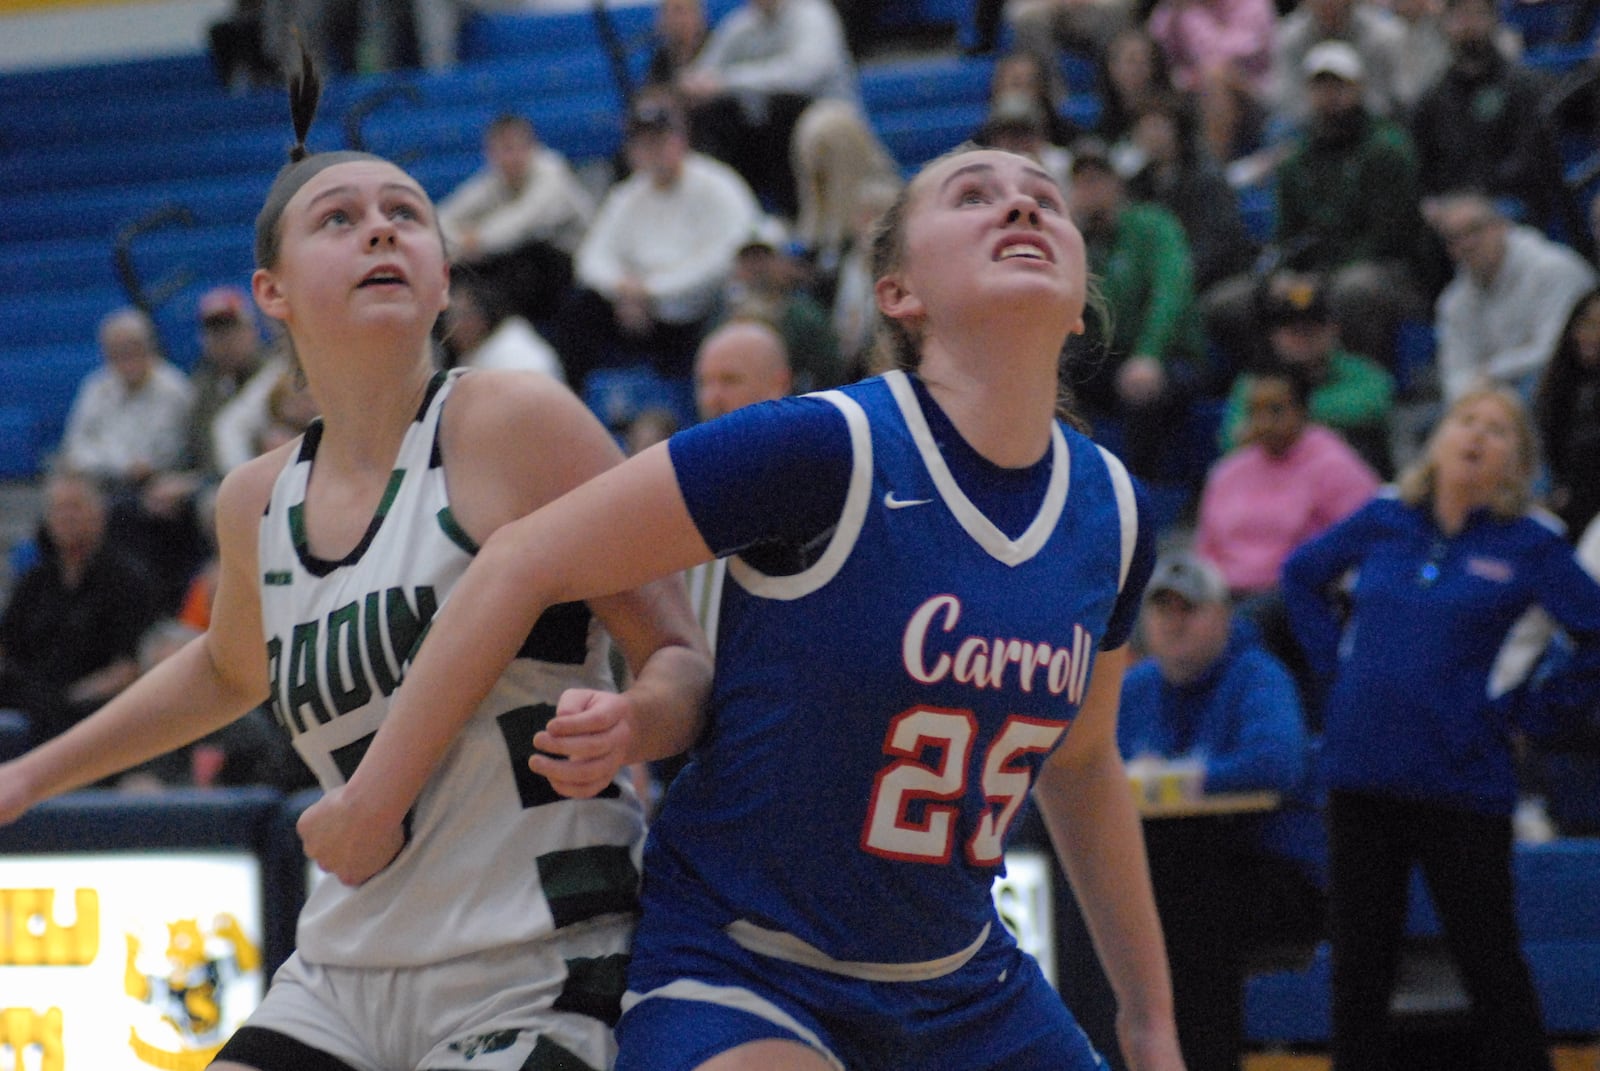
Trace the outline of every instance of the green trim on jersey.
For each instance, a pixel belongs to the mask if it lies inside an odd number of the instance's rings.
[[[566,959],[567,978],[552,1007],[556,1010],[586,1015],[614,1027],[621,1015],[621,999],[627,988],[626,971],[631,957],[625,953],[596,957]]]
[[[545,1035],[541,1035],[535,1044],[533,1051],[523,1066],[524,1071],[598,1071],[577,1056]]]
[[[476,555],[480,548],[472,538],[457,521],[451,508],[445,507],[436,514],[440,529],[453,543],[468,554]]]
[[[606,914],[637,911],[640,874],[628,847],[619,845],[596,845],[587,847],[552,852],[539,856],[536,861],[541,885],[547,899],[555,925],[559,928]]]

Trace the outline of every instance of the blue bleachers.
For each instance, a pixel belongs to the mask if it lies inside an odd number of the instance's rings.
[[[274,88],[230,97],[218,84],[204,54],[194,54],[0,75],[0,97],[9,105],[0,116],[0,389],[0,451],[21,450],[22,459],[0,458],[0,470],[11,471],[54,444],[79,377],[96,366],[94,332],[103,313],[127,301],[111,255],[121,232],[162,209],[182,207],[190,217],[141,234],[132,245],[132,262],[146,289],[168,297],[155,316],[168,355],[185,367],[195,358],[193,298],[207,284],[248,281],[254,216],[290,140],[283,94]],[[407,71],[329,78],[310,145],[319,150],[347,147],[353,138],[406,166],[432,196],[441,198],[481,165],[481,130],[497,113],[514,112],[530,117],[545,142],[579,163],[614,158],[622,143],[621,94],[591,8],[555,13],[519,11],[470,14],[463,25],[460,65],[449,71]],[[869,64],[860,77],[867,113],[897,161],[907,171],[969,137],[981,125],[994,59],[952,55]],[[607,9],[625,47],[629,75],[637,81],[647,61],[654,3],[611,2]],[[884,30],[963,24],[968,0],[918,0],[884,8]],[[1087,126],[1098,112],[1091,64],[1069,56],[1062,65],[1074,90],[1066,114]],[[739,0],[711,0],[707,9],[714,21]],[[347,127],[352,111],[360,111],[359,130]]]

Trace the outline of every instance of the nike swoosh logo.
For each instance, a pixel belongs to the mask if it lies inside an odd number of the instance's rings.
[[[904,500],[896,497],[893,491],[885,493],[883,501],[886,508],[893,510],[901,509],[931,503],[933,499]]]

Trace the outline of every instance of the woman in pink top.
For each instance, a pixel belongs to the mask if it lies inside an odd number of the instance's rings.
[[[1265,115],[1262,99],[1270,72],[1276,24],[1274,0],[1159,0],[1152,10],[1146,28],[1163,51],[1176,88],[1194,94],[1200,105],[1206,142],[1218,160],[1225,163],[1254,149]]]
[[[1196,550],[1218,565],[1236,597],[1258,596],[1276,590],[1280,565],[1300,544],[1349,514],[1370,498],[1380,484],[1376,474],[1337,433],[1308,421],[1309,380],[1296,368],[1280,368],[1255,375],[1248,397],[1245,431],[1241,444],[1217,462],[1207,477],[1199,507]]]

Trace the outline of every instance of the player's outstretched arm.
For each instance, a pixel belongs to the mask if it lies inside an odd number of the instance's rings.
[[[1035,786],[1035,797],[1047,829],[1076,896],[1118,1004],[1118,1034],[1125,1059],[1134,1071],[1181,1071],[1183,1065],[1178,1046],[1166,952],[1149,877],[1140,822],[1116,741],[1116,717],[1128,655],[1126,647],[1099,653],[1080,713],[1060,748],[1047,761]]]
[[[95,782],[191,742],[245,714],[267,697],[267,670],[255,576],[257,526],[275,470],[274,462],[253,462],[226,478],[217,497],[217,528],[221,567],[210,629],[157,666],[84,721],[18,759],[0,765],[0,823],[12,821],[37,802]]]
[[[452,500],[478,518],[467,530],[488,530],[481,549],[438,613],[362,763],[346,785],[329,793],[303,815],[299,827],[308,854],[346,883],[359,884],[387,864],[401,845],[400,824],[455,735],[490,690],[540,615],[552,604],[593,600],[640,672],[622,708],[605,704],[630,726],[626,740],[607,733],[603,763],[671,753],[694,738],[710,666],[678,581],[653,584],[711,555],[689,517],[664,445],[616,466],[615,444],[575,397],[554,385],[537,387],[539,419],[505,417],[521,383],[473,372],[459,387],[474,387],[457,427],[467,441],[454,440],[446,426],[445,455],[484,460],[482,467],[451,471]],[[528,473],[512,473],[528,515],[490,516],[517,498],[479,494],[490,475],[530,464]],[[594,780],[592,769],[569,779],[575,792]],[[495,385],[494,398],[476,388]]]

